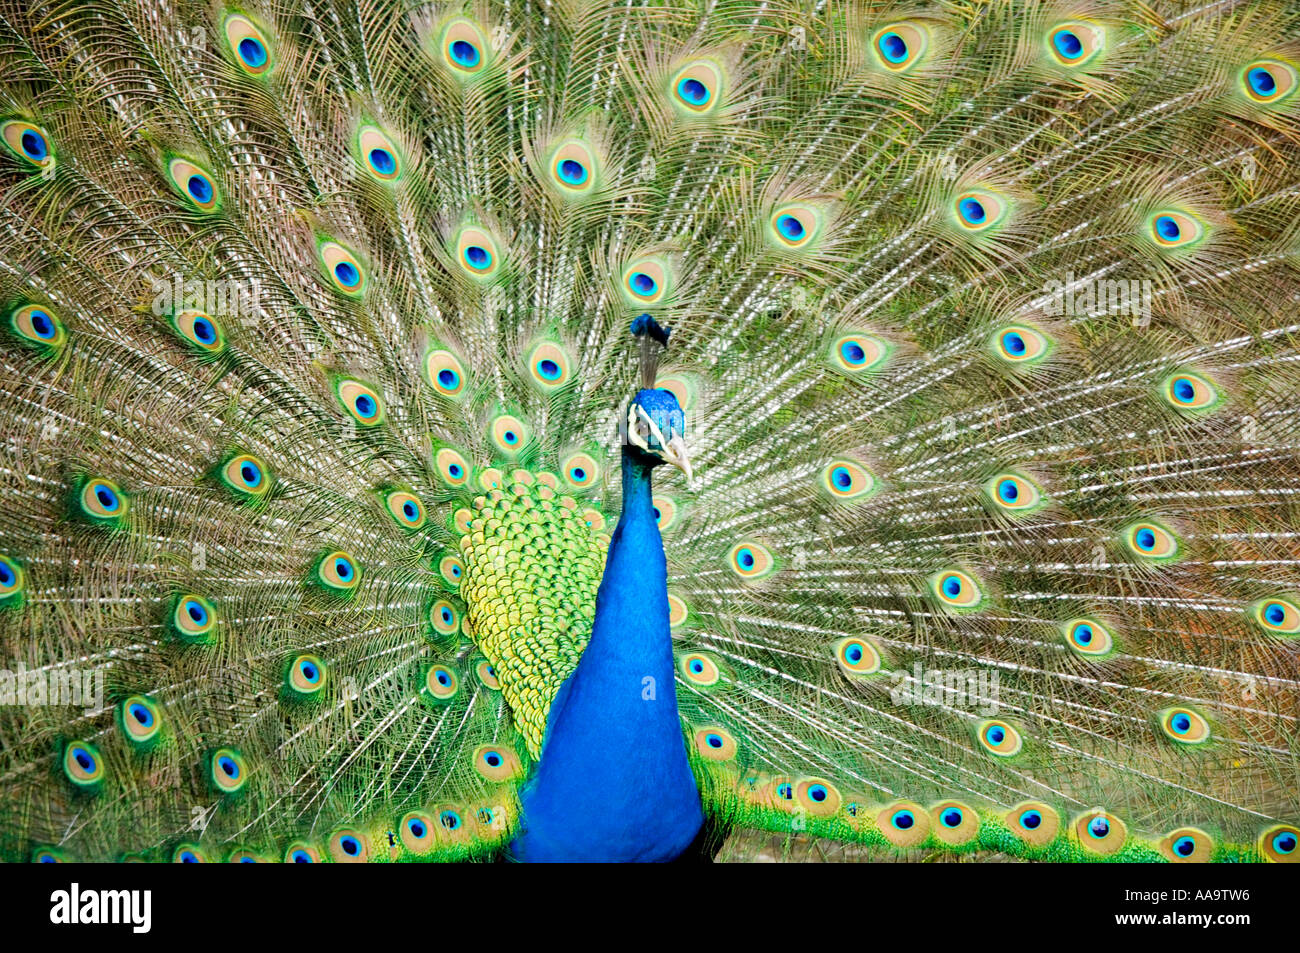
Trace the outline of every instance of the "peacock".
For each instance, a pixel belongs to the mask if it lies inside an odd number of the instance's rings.
[[[1300,835],[1300,11],[1274,0],[852,0],[0,0],[0,858],[41,862],[666,861],[710,855],[732,831],[861,845],[878,857],[1003,856],[1045,861],[1297,861]]]

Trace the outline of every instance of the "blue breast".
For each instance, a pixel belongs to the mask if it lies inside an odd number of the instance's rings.
[[[666,563],[651,501],[650,469],[624,456],[624,508],[612,540],[598,595],[592,637],[577,669],[562,687],[551,708],[538,771],[522,791],[523,831],[511,847],[515,858],[532,862],[597,861],[668,861],[685,851],[704,823],[696,783],[689,766],[676,701],[667,594]]]

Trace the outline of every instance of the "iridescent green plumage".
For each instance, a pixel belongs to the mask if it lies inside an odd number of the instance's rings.
[[[1295,860],[1300,803],[1295,719],[1300,688],[1296,293],[1300,286],[1300,20],[1280,3],[1142,6],[1097,0],[896,6],[884,3],[546,4],[153,3],[115,0],[34,6],[0,0],[0,303],[0,737],[0,855],[7,859],[379,861],[483,859],[500,854],[520,824],[517,790],[543,755],[548,711],[585,648],[619,502],[619,432],[640,377],[628,322],[645,311],[673,330],[657,379],[686,412],[695,481],[660,477],[653,499],[666,547],[676,684],[628,686],[649,704],[675,691],[706,811],[717,824],[857,842],[882,851],[1000,852],[1047,860]]]

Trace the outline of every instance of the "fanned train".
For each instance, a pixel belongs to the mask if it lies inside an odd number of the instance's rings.
[[[317,0],[0,0],[0,857],[23,861],[669,860],[740,828],[859,843],[883,852],[1002,854],[1045,860],[1296,861],[1300,829],[1300,14],[1281,2],[1054,0],[906,3]]]

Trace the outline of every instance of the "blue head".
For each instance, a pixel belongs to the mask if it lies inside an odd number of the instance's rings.
[[[652,467],[665,462],[682,470],[688,482],[692,479],[692,472],[685,448],[685,417],[676,397],[668,390],[647,388],[639,391],[628,405],[625,442],[628,452],[641,462]]]

